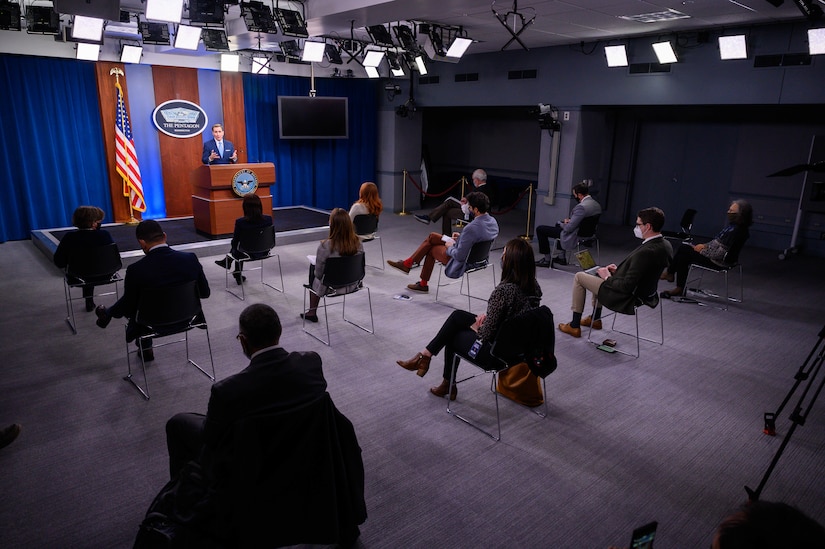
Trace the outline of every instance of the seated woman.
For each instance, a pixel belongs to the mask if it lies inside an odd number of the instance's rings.
[[[725,267],[736,263],[740,252],[749,237],[749,228],[753,222],[753,213],[751,205],[747,201],[739,199],[731,203],[727,211],[728,225],[719,232],[714,239],[707,243],[693,246],[683,243],[677,250],[670,264],[662,274],[660,278],[671,282],[676,281],[676,287],[661,293],[661,297],[668,298],[675,296],[680,296],[684,293],[689,267],[693,264],[710,267]]]
[[[113,239],[108,231],[100,229],[101,224],[105,214],[101,208],[94,206],[79,206],[74,212],[72,218],[72,224],[79,229],[63,236],[54,254],[54,262],[57,267],[64,268],[68,265],[71,255],[77,250],[108,245],[113,243]],[[93,311],[96,307],[93,299],[94,291],[94,285],[87,285],[82,288],[87,313]],[[80,283],[77,279],[68,281],[72,283]]]
[[[231,244],[230,255],[236,259],[245,258],[250,258],[255,259],[255,254],[246,253],[240,246],[240,237],[243,232],[247,230],[266,228],[273,225],[273,220],[271,216],[267,215],[263,215],[263,207],[260,198],[254,194],[249,194],[243,197],[242,205],[244,216],[240,218],[236,219]],[[232,275],[239,286],[246,279],[242,275],[242,263],[236,260],[236,268]],[[215,261],[216,264],[226,269],[231,269],[233,261],[230,257],[225,257],[224,259]]]
[[[346,210],[340,208],[336,208],[331,211],[329,237],[321,242],[317,248],[314,265],[310,265],[310,285],[314,293],[310,293],[310,306],[306,312],[299,314],[301,318],[311,322],[318,322],[317,307],[320,301],[320,296],[325,294],[329,290],[321,281],[324,274],[327,259],[331,257],[351,256],[363,251],[363,246],[355,231],[350,217]],[[342,293],[351,291],[355,288],[345,288]]]
[[[382,201],[379,196],[377,186],[371,182],[366,182],[361,185],[359,192],[359,198],[351,207],[349,211],[350,218],[354,221],[357,215],[373,215],[379,217],[383,209]],[[369,239],[374,238],[374,233],[372,234],[367,234],[357,235],[362,239]]]
[[[450,400],[455,400],[457,393],[456,385],[449,387],[455,353],[459,352],[466,355],[476,343],[481,342],[474,361],[481,365],[491,364],[490,348],[501,326],[508,320],[538,306],[541,296],[541,290],[535,276],[536,270],[533,249],[526,241],[516,238],[507,243],[502,254],[502,270],[501,281],[491,293],[488,303],[487,312],[477,316],[462,310],[453,311],[435,336],[422,351],[410,360],[398,360],[397,364],[408,370],[415,371],[422,377],[426,374],[432,357],[445,349],[443,379],[439,386],[429,388],[432,394],[443,398],[449,393]]]

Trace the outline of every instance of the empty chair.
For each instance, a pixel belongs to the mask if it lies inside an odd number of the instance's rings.
[[[683,242],[691,242],[693,238],[691,232],[694,220],[697,210],[689,208],[684,212],[679,224],[679,231],[668,231],[666,230],[662,231],[662,235],[666,238]]]
[[[116,244],[112,243],[104,246],[81,248],[74,250],[69,257],[68,263],[65,269],[64,284],[64,291],[67,313],[66,321],[73,334],[77,334],[73,302],[77,300],[84,300],[84,296],[72,296],[71,290],[77,288],[91,288],[115,283],[114,291],[97,294],[92,293],[92,297],[97,296],[114,295],[118,298],[117,282],[122,280],[118,272],[122,266],[120,254]]]
[[[304,300],[304,310],[307,309],[307,297],[310,293],[320,298],[319,307],[323,308],[327,337],[326,341],[307,329],[307,320],[305,316],[302,324],[303,330],[326,345],[330,345],[329,324],[327,310],[328,305],[327,299],[342,297],[342,316],[345,321],[369,333],[374,333],[374,324],[371,303],[370,289],[362,283],[365,276],[365,255],[363,251],[350,256],[328,257],[321,280],[323,286],[328,290],[322,294],[316,294],[310,285],[305,285]],[[346,311],[347,295],[361,290],[367,290],[370,318],[370,327],[368,328],[347,318]]]
[[[447,412],[497,441],[501,439],[501,425],[498,398],[500,393],[497,381],[502,373],[521,364],[526,364],[531,374],[540,380],[541,404],[532,409],[541,419],[548,415],[546,384],[545,378],[556,369],[557,363],[554,353],[554,344],[555,340],[553,314],[547,306],[541,306],[510,319],[501,326],[490,348],[490,361],[482,363],[464,353],[455,353],[449,386],[468,381],[482,375],[491,374],[490,390],[494,395],[496,415],[496,435],[489,431],[473,420],[455,411],[455,405],[451,405],[451,399],[447,397]],[[462,359],[482,371],[459,380],[455,379],[457,368]]]
[[[381,253],[381,260],[379,266],[369,265],[377,269],[384,270],[384,258],[383,245],[380,236],[377,235],[378,223],[379,220],[377,216],[370,214],[361,214],[354,217],[353,222],[356,234],[363,243],[378,241]]]
[[[124,379],[129,382],[148,400],[149,396],[144,353],[139,350],[149,346],[154,349],[174,343],[186,342],[186,361],[194,366],[211,380],[215,382],[215,371],[207,323],[203,314],[196,281],[191,281],[180,285],[143,289],[140,294],[134,322],[144,328],[144,333],[137,337],[137,350],[131,352],[127,341],[127,362],[128,372]],[[188,333],[194,328],[199,328],[205,331],[211,366],[211,375],[190,358]],[[143,372],[144,384],[142,388],[135,380],[132,373],[130,356],[132,352],[137,352]],[[175,335],[184,333],[184,338],[155,345],[144,345],[152,339]]]
[[[238,250],[235,254],[227,253],[225,261],[230,262],[234,259],[237,263],[237,268],[242,274],[245,263],[260,262],[257,267],[248,268],[246,272],[259,270],[262,285],[266,286],[283,293],[284,285],[279,255],[271,253],[276,244],[274,226],[270,225],[262,228],[252,228],[244,230],[240,235]],[[264,280],[264,261],[273,258],[277,261],[281,284],[280,288],[272,285]],[[230,272],[227,268],[225,272],[225,290],[241,300],[245,299],[245,286],[242,282],[240,295],[232,290],[229,281]]]
[[[471,302],[472,298],[486,302],[487,298],[472,296],[470,290],[470,275],[478,271],[491,267],[493,287],[496,286],[495,266],[489,260],[489,256],[494,240],[480,241],[473,245],[468,255],[464,272],[459,280],[449,280],[445,275],[445,281],[442,285],[442,275],[444,271],[444,266],[439,263],[440,267],[438,281],[436,287],[436,293],[435,300],[438,301],[439,291],[442,286],[446,286],[460,282],[459,294],[468,296],[468,311],[471,310]],[[466,280],[467,290],[464,294],[464,286]]]

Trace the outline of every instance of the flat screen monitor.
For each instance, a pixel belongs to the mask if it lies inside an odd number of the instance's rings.
[[[284,139],[348,139],[348,97],[316,97],[294,96],[278,96],[279,138]]]

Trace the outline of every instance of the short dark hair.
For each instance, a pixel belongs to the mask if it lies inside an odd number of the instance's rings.
[[[249,306],[241,312],[239,319],[239,332],[244,335],[250,347],[258,349],[278,344],[282,333],[282,326],[278,315],[274,309],[267,304],[258,303]]]
[[[136,229],[136,236],[138,240],[142,240],[149,243],[157,241],[163,238],[164,232],[159,223],[155,220],[143,220],[138,225]]]
[[[73,211],[72,221],[72,225],[80,229],[91,229],[97,221],[101,221],[105,216],[104,210],[96,206],[80,206]]]
[[[657,207],[651,207],[640,210],[636,216],[644,223],[649,223],[654,232],[660,232],[665,222],[665,216],[663,211]]]
[[[573,186],[572,190],[573,194],[580,194],[585,196],[590,195],[588,183],[580,182]]]
[[[467,202],[470,206],[477,209],[482,213],[488,213],[490,205],[489,199],[487,195],[479,191],[475,191],[470,193],[466,195]]]

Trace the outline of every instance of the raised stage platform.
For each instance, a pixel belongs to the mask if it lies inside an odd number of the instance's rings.
[[[303,206],[273,208],[272,213],[277,245],[321,240],[328,235],[329,211]],[[168,219],[157,219],[166,233],[168,243],[179,250],[185,250],[195,253],[200,257],[219,255],[229,251],[231,234],[216,236],[207,235],[196,230],[193,217]],[[143,256],[135,237],[135,226],[117,223],[102,226],[110,233],[120,249],[124,266]],[[60,239],[68,232],[75,230],[74,226],[31,231],[31,237],[33,242],[51,261]]]

